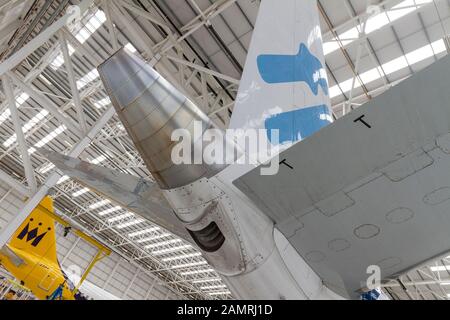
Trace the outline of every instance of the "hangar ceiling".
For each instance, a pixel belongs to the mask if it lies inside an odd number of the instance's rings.
[[[122,45],[150,60],[157,55],[162,57],[156,67],[160,73],[190,96],[222,129],[228,126],[258,11],[260,0],[123,0],[119,1],[69,0],[0,0],[0,74],[3,78],[0,96],[0,179],[18,193],[31,199],[30,203],[51,188],[61,214],[81,226],[119,254],[147,269],[185,297],[203,299],[232,298],[220,278],[194,248],[168,232],[109,202],[58,173],[35,149],[44,146],[55,151],[76,155],[85,160],[137,176],[152,179],[114,112],[99,79],[95,68]],[[450,51],[450,0],[318,0],[333,110],[337,119],[442,57]],[[450,292],[450,261],[444,259],[414,271],[385,285],[385,292],[395,299],[447,299]],[[66,25],[68,6],[80,5],[82,15],[80,23]],[[14,218],[0,233],[0,246],[6,239],[15,222]],[[9,110],[9,102],[16,100],[17,112]],[[15,126],[23,126],[24,135],[16,135]]]

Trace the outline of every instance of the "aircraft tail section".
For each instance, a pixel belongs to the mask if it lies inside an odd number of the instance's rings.
[[[31,290],[35,297],[42,300],[49,299],[56,290],[60,288],[63,300],[73,300],[74,297],[64,276],[57,258],[56,243],[55,220],[46,212],[48,211],[54,214],[53,201],[50,197],[45,197],[16,231],[11,238],[9,243],[0,250],[0,263],[24,286]]]
[[[51,261],[57,263],[56,243],[55,226],[54,220],[43,211],[47,210],[53,213],[53,200],[49,197],[45,197],[16,231],[13,235],[9,243],[9,246],[19,250]]]
[[[264,129],[268,131],[267,138],[273,145],[294,143],[311,135],[325,126],[332,122],[332,118],[323,50],[320,25],[316,0],[305,1],[297,0],[262,0],[247,59],[230,125],[231,129]],[[279,130],[279,141],[274,141],[270,130]]]

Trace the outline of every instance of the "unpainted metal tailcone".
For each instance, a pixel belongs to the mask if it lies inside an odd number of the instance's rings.
[[[211,120],[191,101],[166,80],[140,57],[121,49],[101,65],[98,70],[104,85],[120,119],[130,136],[152,175],[162,189],[171,189],[184,186],[205,177],[210,177],[221,171],[226,165],[188,164],[175,165],[171,159],[172,150],[176,143],[170,139],[173,131],[177,129],[185,129],[189,131],[191,137],[194,137],[194,123],[202,124],[202,132],[215,127]],[[201,143],[191,140],[191,160],[196,149],[201,148]],[[196,140],[202,139],[201,135]]]

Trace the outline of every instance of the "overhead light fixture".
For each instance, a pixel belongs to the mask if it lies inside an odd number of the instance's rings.
[[[171,269],[180,269],[192,267],[198,266],[207,265],[207,262],[205,261],[198,261],[200,262],[195,262],[182,264],[176,265],[171,266]]]
[[[405,0],[389,9],[378,14],[368,19],[365,28],[366,36],[377,30],[419,9],[425,5],[433,2],[433,0]],[[360,32],[363,28],[363,24],[358,24],[357,26],[339,34],[338,37],[344,47],[358,40]],[[332,53],[340,48],[339,43],[337,38],[334,38],[330,41],[324,42],[323,46],[325,55]]]
[[[40,73],[39,78],[44,81],[47,85],[51,86],[52,84],[42,73],[41,75]]]
[[[55,168],[55,165],[51,163],[47,163],[47,164],[43,166],[43,167],[38,170],[39,173],[44,174],[51,170]]]
[[[168,237],[169,236],[171,236],[172,235],[168,233],[165,233],[158,235],[137,240],[136,242],[138,243],[142,243],[156,240]]]
[[[382,68],[378,67],[360,73],[359,75],[365,85],[381,78],[383,74],[389,75],[408,67],[421,62],[433,56],[446,51],[446,47],[443,38],[432,43],[419,48],[387,62],[382,65]],[[353,82],[353,78],[350,78],[330,88],[330,97],[333,98],[342,94],[341,89],[345,94],[351,90]],[[361,85],[357,80],[355,83],[355,89],[359,88]]]
[[[220,285],[215,285],[203,286],[199,288],[202,290],[206,290],[217,289],[221,289],[226,288],[226,285],[222,284]]]
[[[111,101],[109,97],[107,97],[105,98],[100,100],[96,102],[94,102],[94,106],[99,109],[100,109],[111,104]]]
[[[129,237],[134,237],[145,234],[157,231],[161,230],[160,229],[160,227],[153,227],[138,231],[128,234]]]
[[[106,157],[103,155],[100,156],[96,158],[89,162],[96,165],[106,160]]]
[[[118,211],[122,209],[120,206],[114,206],[116,207],[109,208],[98,213],[99,216],[104,216],[114,212]]]
[[[83,188],[77,191],[72,194],[73,197],[78,197],[90,191],[91,190],[87,188]]]
[[[66,175],[63,176],[58,180],[56,184],[58,185],[63,183],[70,179],[70,177]]]
[[[171,248],[158,250],[152,251],[150,252],[154,255],[160,255],[168,253],[175,252],[188,249],[190,249],[193,247],[190,245],[181,245],[183,246],[173,247]]]
[[[214,272],[214,269],[210,268],[207,269],[195,270],[183,272],[181,273],[180,274],[184,276],[188,275],[192,275],[205,273]]]
[[[435,272],[444,271],[450,271],[450,265],[446,265],[442,266],[434,266],[430,267],[431,271]]]
[[[133,226],[144,222],[146,220],[139,218],[136,219],[122,224],[121,224],[117,226],[115,226],[119,229],[123,229],[127,227]]]
[[[119,216],[108,219],[109,224],[110,223],[113,223],[119,221],[132,217],[134,217],[134,214],[130,212],[127,212],[127,213],[119,215]]]
[[[64,57],[62,53],[60,53],[50,64],[51,68],[55,70],[58,70],[64,63]],[[69,44],[68,45],[69,56],[71,56],[75,53],[75,49]],[[46,78],[44,81],[46,80],[47,83],[51,85],[51,84]]]
[[[125,45],[125,48],[132,53],[136,53],[137,51],[137,50],[131,43],[127,43],[129,44]]]
[[[65,125],[61,125],[46,136],[37,143],[33,147],[40,148],[44,146],[54,139],[66,130],[66,126]]]
[[[24,134],[26,133],[43,120],[49,113],[47,110],[42,110],[22,127],[22,130]],[[7,148],[16,142],[17,138],[16,134],[13,134],[12,136],[3,143],[3,146]]]
[[[29,95],[26,93],[21,93],[16,99],[17,106],[19,107],[23,105],[29,98]]]
[[[101,10],[97,10],[95,14],[90,18],[83,28],[80,29],[75,36],[78,41],[82,44],[87,41],[96,30],[101,27],[106,20],[107,19],[105,13]]]
[[[93,81],[99,77],[99,74],[97,69],[95,68],[93,69],[80,79],[77,82],[77,86],[78,90],[80,90]]]
[[[16,97],[16,104],[17,108],[19,108],[29,99],[29,95],[26,93],[21,93],[20,95]],[[8,107],[0,116],[0,124],[1,124],[9,118],[11,114],[10,111],[10,109]]]
[[[212,292],[208,293],[210,296],[223,295],[231,295],[231,292],[227,290],[227,291]]]
[[[173,244],[182,242],[182,240],[180,239],[174,239],[166,241],[165,241],[153,244],[147,245],[143,248],[148,249],[152,249],[163,246]]]
[[[109,204],[110,204],[110,200],[106,199],[105,199],[90,205],[89,208],[90,209],[94,210],[101,207],[106,205]]]
[[[221,278],[206,278],[208,279],[204,278],[206,279],[201,279],[192,281],[192,283],[197,284],[201,283],[216,282],[221,281]]]
[[[164,258],[162,260],[163,262],[167,262],[172,261],[186,259],[196,257],[202,256],[201,255],[200,251],[195,253],[189,254],[185,254],[172,257]]]

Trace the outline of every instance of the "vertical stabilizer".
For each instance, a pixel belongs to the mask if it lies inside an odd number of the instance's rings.
[[[289,144],[304,139],[332,122],[332,117],[325,66],[317,4],[315,0],[262,0],[261,4],[236,103],[231,121],[230,128],[237,129],[264,129],[268,130],[267,138],[275,145],[278,141],[271,141],[270,129],[278,129],[280,144]]]

